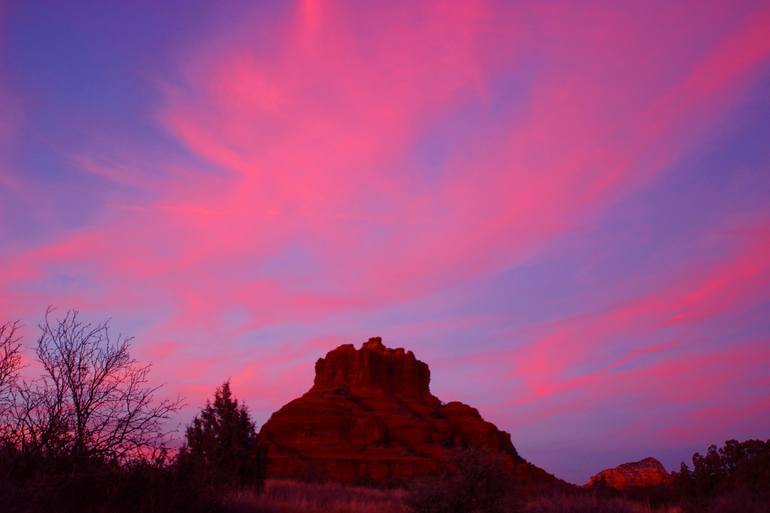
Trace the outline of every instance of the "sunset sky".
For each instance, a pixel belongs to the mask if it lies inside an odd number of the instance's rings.
[[[336,346],[382,335],[385,345],[408,347],[432,367],[431,391],[442,399],[466,401],[507,432],[523,457],[564,479],[579,483],[605,467],[654,455],[671,469],[711,443],[770,435],[770,2],[756,2],[511,2],[276,1],[272,2],[0,2],[0,322],[19,318],[29,346],[46,306],[79,309],[88,320],[111,317],[114,330],[135,336],[136,358],[154,363],[153,377],[189,404],[176,421],[184,425],[220,382],[231,377],[234,392],[249,405],[259,426],[274,410],[311,387],[315,360]]]

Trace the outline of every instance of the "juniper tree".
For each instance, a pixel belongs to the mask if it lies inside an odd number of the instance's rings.
[[[180,450],[179,463],[184,472],[191,473],[205,482],[212,484],[249,485],[259,487],[263,485],[266,462],[266,451],[260,446],[254,423],[251,419],[247,408],[234,398],[228,381],[216,389],[213,403],[208,400],[206,405],[187,428],[185,444]]]

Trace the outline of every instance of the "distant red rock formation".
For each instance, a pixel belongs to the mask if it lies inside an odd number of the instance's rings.
[[[385,348],[380,338],[371,338],[358,350],[351,344],[340,346],[316,362],[314,386],[301,397],[290,402],[274,413],[259,433],[269,452],[268,475],[275,478],[306,479],[324,479],[347,482],[371,482],[380,483],[439,473],[450,464],[454,449],[467,447],[484,448],[505,460],[515,478],[530,484],[556,481],[555,477],[521,459],[511,442],[510,435],[483,419],[477,410],[459,402],[443,403],[429,391],[430,373],[428,365],[416,359],[410,350]]]
[[[589,488],[600,487],[612,488],[618,490],[626,490],[630,488],[641,488],[655,486],[669,483],[672,479],[671,475],[657,459],[649,457],[636,462],[622,464],[614,468],[604,470],[590,478],[589,482],[584,486]]]

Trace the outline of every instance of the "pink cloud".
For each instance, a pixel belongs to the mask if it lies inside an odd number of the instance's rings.
[[[107,240],[102,251],[111,253],[103,272],[108,276],[161,277],[170,267],[191,271],[211,259],[258,262],[297,237],[308,241],[326,274],[338,285],[334,294],[353,298],[353,305],[398,301],[440,286],[451,276],[467,276],[516,262],[587,218],[639,182],[640,156],[657,164],[644,170],[649,174],[660,173],[688,143],[686,124],[714,122],[728,109],[729,100],[770,50],[758,33],[763,16],[726,42],[674,87],[661,87],[651,105],[636,84],[604,85],[601,71],[638,56],[654,74],[656,61],[638,41],[626,36],[627,54],[608,55],[566,88],[560,73],[540,76],[525,118],[512,121],[500,143],[487,148],[488,158],[466,163],[457,155],[451,163],[451,177],[428,197],[414,192],[410,178],[395,171],[421,127],[459,101],[484,102],[488,83],[502,64],[481,55],[490,43],[483,34],[493,15],[480,3],[451,9],[425,7],[420,23],[410,23],[394,10],[379,13],[376,33],[361,40],[346,12],[327,17],[312,1],[299,8],[296,26],[289,26],[277,44],[277,58],[266,62],[244,52],[249,36],[237,37],[235,45],[218,45],[215,54],[202,52],[185,63],[184,87],[167,86],[167,102],[159,117],[168,129],[195,153],[234,174],[225,179],[199,176],[166,183],[118,165],[106,166],[85,155],[76,158],[85,170],[138,186],[153,187],[157,200],[107,216],[94,239]],[[644,114],[642,125],[634,128],[616,120],[606,99],[628,98],[627,113]],[[606,42],[579,31],[569,36],[587,38],[568,58],[583,60]],[[627,144],[610,146],[601,140],[618,130],[629,130]],[[220,295],[235,297],[250,294],[240,283],[225,283]],[[133,243],[130,258],[122,258],[111,233],[122,233],[121,239]],[[636,30],[629,20],[618,19],[618,33]],[[516,55],[516,35],[499,54]],[[286,294],[323,297],[314,293],[298,291]],[[371,242],[365,238],[377,232],[384,234]],[[310,32],[315,43],[308,48],[306,34]],[[558,139],[558,155],[548,149]],[[94,248],[83,246],[84,260]],[[377,214],[377,207],[386,208],[387,216]]]
[[[641,344],[649,344],[649,340],[672,329],[682,329],[738,311],[769,297],[763,284],[770,282],[770,243],[767,220],[762,216],[755,226],[740,238],[733,255],[717,264],[699,266],[693,263],[683,271],[679,280],[664,284],[651,292],[612,306],[604,311],[555,322],[524,348],[516,351],[516,365],[510,372],[525,383],[531,400],[572,389],[591,379],[591,372],[571,379],[565,377],[571,369],[591,364],[602,374],[628,362],[630,358],[667,348],[657,343],[630,348],[630,352],[617,363],[606,367],[599,362],[616,343],[619,349],[627,348],[637,340],[642,340]]]
[[[132,314],[162,312],[146,333],[148,352],[168,373],[176,373],[191,394],[209,393],[214,371],[228,374],[253,397],[297,382],[305,354],[271,352],[260,362],[210,356],[231,349],[238,337],[262,328],[305,323],[407,303],[454,284],[524,262],[662,174],[729,117],[770,56],[770,10],[759,13],[706,37],[701,33],[723,16],[717,8],[698,11],[691,26],[650,39],[647,24],[609,8],[545,5],[527,9],[493,9],[483,2],[427,3],[405,14],[400,6],[384,6],[375,13],[307,0],[299,5],[288,22],[272,30],[270,57],[256,51],[260,31],[253,28],[182,52],[176,72],[163,83],[155,120],[207,170],[190,169],[175,155],[129,155],[120,142],[73,152],[71,161],[86,173],[146,193],[139,198],[112,192],[94,223],[10,255],[0,270],[0,289],[11,292],[0,306],[11,314],[32,315],[45,303]],[[508,371],[527,388],[519,403],[585,388],[594,392],[627,364],[675,350],[682,340],[672,335],[634,347],[597,370],[569,375],[624,335],[652,338],[667,329],[683,329],[755,302],[768,278],[767,237],[756,235],[718,266],[692,266],[682,280],[592,314],[583,314],[545,328]],[[425,189],[415,175],[414,151],[424,137],[465,106],[474,112],[454,123],[472,126],[460,147],[450,148],[440,176]],[[497,118],[495,99],[502,75],[522,73],[522,110]],[[52,291],[45,283],[62,273],[78,276],[94,286]],[[270,266],[288,265],[283,255],[295,248],[309,263],[275,271]],[[645,376],[667,376],[683,367],[647,367]],[[527,58],[536,51],[543,65],[528,71]],[[246,314],[231,325],[223,319],[234,309]],[[263,377],[272,364],[286,370],[284,375]],[[607,30],[597,30],[586,19],[600,20]],[[533,43],[535,29],[549,36]],[[425,332],[418,323],[404,334]],[[686,43],[699,37],[696,51]]]

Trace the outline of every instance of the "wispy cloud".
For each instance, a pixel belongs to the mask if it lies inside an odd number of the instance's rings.
[[[481,389],[491,390],[502,379],[509,398],[471,397],[508,426],[525,426],[599,409],[625,395],[666,403],[665,389],[680,385],[681,401],[694,401],[755,371],[767,327],[753,319],[749,335],[711,326],[763,305],[770,264],[767,209],[746,208],[750,222],[742,234],[715,234],[716,255],[698,258],[707,242],[689,240],[678,259],[656,261],[643,289],[601,281],[583,309],[564,308],[517,328],[506,350],[510,322],[502,314],[483,311],[492,298],[525,293],[513,282],[503,295],[486,281],[525,264],[578,258],[569,245],[628,200],[667,180],[685,158],[711,145],[760,101],[757,85],[770,67],[769,12],[767,8],[660,4],[644,12],[596,2],[589,5],[427,2],[366,8],[342,2],[303,2],[244,14],[239,23],[173,44],[162,56],[138,52],[119,64],[148,79],[143,90],[128,98],[115,94],[125,126],[107,133],[78,107],[55,105],[98,137],[41,150],[42,158],[26,146],[18,148],[13,171],[0,159],[0,194],[23,195],[29,205],[39,192],[51,214],[35,223],[0,208],[0,226],[58,226],[28,239],[0,232],[13,249],[0,253],[0,313],[32,319],[49,303],[78,307],[94,315],[112,315],[137,331],[141,353],[153,359],[170,384],[198,400],[229,375],[249,400],[268,410],[307,386],[313,360],[352,331],[338,322],[381,325],[386,318],[405,339],[392,344],[421,346],[447,369],[471,367]],[[460,330],[474,340],[476,352],[454,362],[452,341],[440,355],[430,333],[453,334]],[[708,387],[691,387],[705,367],[716,369],[721,358],[733,358],[734,374],[720,374]],[[42,186],[55,176],[95,202],[82,216],[70,213],[84,197]],[[543,277],[538,298],[571,293]],[[40,87],[26,97],[26,105],[53,103]],[[668,226],[653,226],[649,238],[667,235]],[[45,131],[41,118],[32,117],[32,133]],[[0,120],[0,151],[8,131],[8,122]],[[672,427],[661,420],[653,429],[660,434]],[[610,245],[613,233],[592,238]],[[679,421],[697,423],[697,413]]]

